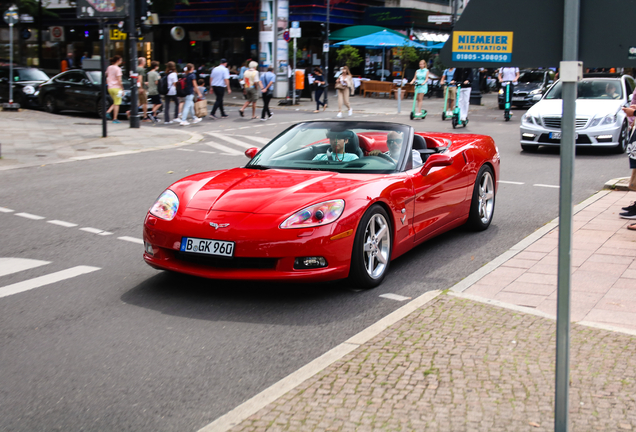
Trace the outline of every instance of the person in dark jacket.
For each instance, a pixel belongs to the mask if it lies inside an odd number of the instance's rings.
[[[473,68],[457,68],[454,76],[454,80],[461,85],[461,88],[459,96],[460,120],[465,121],[467,117],[468,113],[471,90],[471,85],[473,78]]]

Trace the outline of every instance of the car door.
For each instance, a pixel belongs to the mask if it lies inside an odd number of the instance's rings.
[[[412,179],[414,190],[414,209],[413,226],[416,241],[425,238],[435,231],[465,214],[468,185],[468,157],[462,149],[451,147],[441,153],[430,155],[424,163],[423,167],[413,169],[408,172]]]
[[[0,102],[8,102],[9,98],[9,82],[10,84],[9,75],[9,69],[0,68]]]
[[[99,90],[97,86],[93,84],[89,77],[84,71],[80,71],[81,78],[75,89],[75,96],[77,105],[77,109],[88,112],[96,112],[96,101],[99,97]]]

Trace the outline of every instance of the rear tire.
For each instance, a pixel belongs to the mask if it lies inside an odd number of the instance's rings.
[[[44,102],[44,106],[45,110],[49,113],[57,113],[58,111],[57,104],[54,97],[51,95],[47,95],[45,98]]]
[[[619,134],[619,143],[613,150],[614,153],[619,154],[625,153],[629,141],[628,126],[626,119],[622,124],[621,130]]]
[[[453,129],[456,129],[458,124],[458,121],[456,116],[453,116],[452,119],[452,125]]]
[[[414,114],[412,111],[410,114],[410,120],[413,120],[414,118]]]
[[[392,250],[392,229],[390,219],[385,210],[379,205],[373,205],[363,216],[357,228],[352,254],[349,278],[358,288],[369,289],[378,286],[384,279],[389,267]]]
[[[491,223],[494,214],[495,204],[495,182],[492,170],[489,165],[484,165],[480,169],[476,179],[473,191],[469,216],[467,224],[470,229],[477,231],[482,231],[487,229]]]
[[[443,121],[446,119],[446,114],[444,111],[441,116]]]

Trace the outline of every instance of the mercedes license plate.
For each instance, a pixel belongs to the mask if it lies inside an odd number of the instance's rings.
[[[552,132],[550,133],[549,134],[549,139],[561,139],[561,132]],[[578,139],[578,133],[575,133],[575,139]]]
[[[522,97],[512,97],[512,101],[522,101],[526,98]]]
[[[226,257],[232,257],[234,250],[234,242],[222,241],[209,239],[191,238],[183,237],[181,243],[180,251],[184,252],[210,255]]]

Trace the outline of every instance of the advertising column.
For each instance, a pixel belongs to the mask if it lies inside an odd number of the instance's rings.
[[[275,38],[276,40],[277,51],[276,60],[278,64],[274,66],[276,77],[276,83],[274,97],[279,98],[285,98],[288,94],[289,65],[288,58],[288,42],[283,39],[283,32],[288,28],[289,12],[289,0],[277,0],[278,5],[277,12],[277,33]]]
[[[274,12],[273,10],[274,0],[262,0],[261,5],[259,35],[259,43],[260,47],[259,52],[259,62],[263,67],[273,66],[272,62],[274,60],[273,56],[274,36],[273,30]]]

